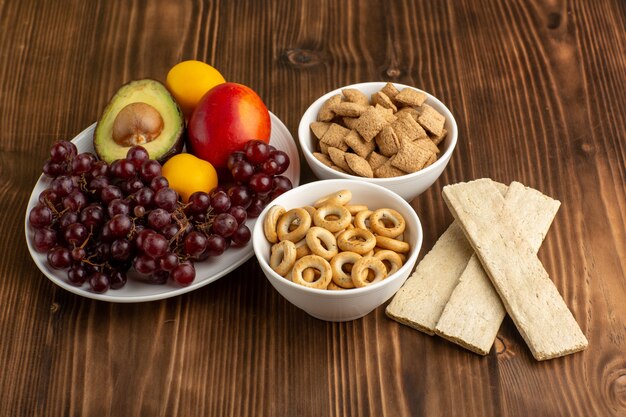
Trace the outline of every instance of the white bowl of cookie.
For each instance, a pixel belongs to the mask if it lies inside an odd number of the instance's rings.
[[[315,175],[320,179],[357,179],[382,186],[393,191],[409,202],[422,193],[434,183],[446,167],[456,146],[458,134],[457,124],[452,114],[444,104],[431,94],[403,84],[379,82],[368,82],[341,87],[324,95],[311,104],[302,117],[298,129],[299,142],[306,161]]]
[[[422,244],[423,235],[420,220],[411,206],[397,194],[381,186],[361,181],[336,179],[313,182],[297,187],[276,198],[261,214],[253,230],[252,239],[254,251],[262,270],[273,287],[290,302],[313,317],[328,321],[348,321],[363,317],[388,300],[395,294],[412,272]]]

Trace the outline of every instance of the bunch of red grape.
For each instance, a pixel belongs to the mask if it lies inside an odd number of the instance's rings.
[[[221,255],[229,246],[243,246],[250,240],[251,232],[245,224],[247,217],[256,217],[260,212],[256,200],[262,201],[264,206],[271,197],[287,190],[287,182],[278,178],[267,194],[248,180],[248,186],[235,184],[226,189],[218,187],[209,193],[197,192],[191,195],[188,203],[183,203],[161,174],[161,164],[149,158],[148,152],[141,146],[130,147],[126,159],[116,160],[110,165],[97,159],[92,153],[78,153],[72,142],[60,141],[53,145],[43,170],[52,180],[48,188],[39,195],[38,203],[29,214],[29,220],[34,230],[34,247],[41,252],[47,252],[47,261],[52,268],[67,270],[67,279],[72,285],[81,286],[87,281],[92,291],[99,293],[123,287],[127,281],[127,273],[132,266],[144,282],[163,285],[169,278],[183,286],[191,283],[195,277],[194,262]],[[288,157],[280,151],[273,149],[276,172],[284,172],[289,163]],[[271,175],[259,170],[262,175]]]
[[[233,178],[238,184],[229,189],[228,193],[231,199],[241,205],[246,206],[248,214],[252,217],[257,217],[271,200],[283,193],[292,189],[292,183],[287,177],[282,175],[288,168],[290,161],[287,154],[260,140],[251,140],[246,143],[242,151],[233,152],[228,158],[227,165]]]

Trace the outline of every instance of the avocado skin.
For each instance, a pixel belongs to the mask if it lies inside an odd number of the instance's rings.
[[[178,104],[164,85],[157,80],[146,78],[147,79],[134,80],[122,85],[113,95],[110,99],[97,123],[94,133],[94,148],[98,158],[110,164],[115,160],[124,158],[129,147],[120,146],[112,139],[112,125],[120,109],[133,102],[142,101],[156,108],[163,118],[165,126],[161,135],[154,140],[143,145],[148,151],[151,159],[155,159],[162,164],[170,158],[183,150],[186,136],[185,121],[183,114]],[[148,89],[152,94],[148,96],[141,96],[141,89]],[[162,103],[154,102],[155,94],[161,99]]]

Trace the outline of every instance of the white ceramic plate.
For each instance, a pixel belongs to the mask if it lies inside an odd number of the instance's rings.
[[[196,278],[192,284],[183,288],[171,282],[164,285],[153,285],[141,282],[132,278],[133,270],[129,271],[129,278],[127,284],[120,290],[110,290],[102,294],[91,292],[87,283],[80,287],[73,286],[67,282],[65,270],[56,270],[47,265],[46,254],[37,252],[33,244],[34,230],[28,223],[28,217],[31,209],[37,204],[39,194],[49,185],[50,181],[47,177],[41,176],[37,182],[30,197],[26,211],[25,224],[26,239],[31,256],[38,267],[50,280],[59,286],[73,293],[86,297],[104,301],[126,303],[151,301],[172,297],[198,289],[222,277],[235,269],[253,256],[252,240],[246,246],[239,248],[230,248],[217,258],[210,258],[202,262],[195,262]],[[287,171],[283,174],[290,179],[294,187],[299,186],[300,174],[300,165],[298,151],[294,140],[286,127],[274,114],[270,112],[271,122],[271,132],[270,143],[277,148],[287,153],[290,159],[290,165]],[[77,147],[79,152],[93,152],[93,135],[95,123],[75,137],[72,141]],[[250,230],[254,230],[256,219],[249,219],[246,223]]]

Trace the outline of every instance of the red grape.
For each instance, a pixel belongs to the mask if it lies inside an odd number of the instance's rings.
[[[93,154],[89,153],[82,153],[77,155],[72,159],[71,166],[71,171],[74,175],[78,175],[83,174],[89,172],[92,168],[96,158]]]
[[[248,243],[251,237],[251,233],[249,228],[245,225],[240,225],[231,237],[233,245],[237,247],[243,246]]]
[[[115,239],[111,244],[110,248],[111,258],[113,259],[122,261],[127,260],[131,257],[132,253],[132,247],[130,242],[126,239]]]
[[[47,256],[47,260],[50,266],[55,269],[64,269],[69,267],[72,261],[70,252],[66,247],[56,246],[48,252]]]
[[[196,231],[192,231],[184,238],[184,249],[185,253],[193,257],[199,256],[206,250],[207,246],[207,237],[203,233]]]
[[[189,285],[195,278],[195,269],[193,265],[190,261],[186,261],[181,263],[177,266],[171,271],[170,275],[174,281],[183,286]]]
[[[100,193],[100,198],[103,203],[108,205],[115,199],[122,198],[123,196],[122,190],[118,187],[114,185],[108,185],[103,188]]]
[[[239,182],[244,183],[248,182],[252,176],[255,172],[254,166],[249,162],[245,160],[240,161],[236,162],[231,170],[231,173],[234,179]]]
[[[102,225],[104,221],[104,210],[99,204],[93,203],[83,209],[80,214],[80,222],[84,224],[88,228],[96,228]],[[118,201],[123,201],[122,199]]]
[[[74,183],[71,177],[66,175],[62,175],[52,180],[50,187],[59,197],[64,197],[68,195],[75,188]]]
[[[56,245],[57,241],[57,235],[55,231],[48,227],[44,227],[35,231],[33,242],[35,247],[37,251],[42,252],[46,252]]]
[[[161,176],[157,176],[150,181],[150,188],[152,188],[155,192],[161,189],[162,188],[169,187],[169,183],[167,179],[165,177]]]
[[[178,194],[171,188],[167,187],[158,190],[154,197],[154,202],[158,207],[163,209],[168,212],[172,212],[176,207],[178,199]]]
[[[211,199],[207,193],[202,191],[197,191],[192,194],[189,198],[189,205],[188,210],[192,213],[206,213],[211,203]]]
[[[221,213],[216,216],[213,220],[212,228],[213,232],[223,237],[228,237],[232,235],[236,230],[238,226],[237,219],[236,221],[235,217],[227,213]]]
[[[134,194],[137,204],[145,207],[149,207],[153,205],[154,201],[155,192],[151,188],[147,187],[143,187]]]
[[[139,255],[134,258],[133,263],[135,270],[141,274],[146,275],[152,274],[153,272],[157,270],[157,265],[156,260],[146,255]]]
[[[97,176],[90,181],[88,185],[88,189],[94,191],[98,193],[106,186],[110,184],[109,178],[105,176]]]
[[[64,237],[67,242],[71,244],[76,246],[80,246],[87,238],[89,233],[87,229],[83,224],[79,223],[73,223],[66,228],[64,233]]]
[[[58,226],[58,230],[64,232],[66,228],[70,225],[79,221],[79,217],[77,213],[68,211],[69,212],[64,213],[59,219],[57,224]]]
[[[156,177],[161,175],[161,165],[157,161],[153,160],[147,160],[142,163],[141,169],[141,179],[149,183],[149,182]]]
[[[128,215],[124,214],[116,214],[108,223],[108,227],[113,236],[118,237],[123,237],[127,235],[131,231],[132,225],[132,221]]]
[[[221,213],[225,212],[229,210],[231,206],[231,201],[228,195],[223,190],[213,194],[211,198],[210,203],[211,207],[213,208],[215,213]]]
[[[87,203],[87,199],[85,195],[78,189],[74,189],[70,194],[63,198],[63,207],[71,211],[76,212],[80,211]]]
[[[261,194],[271,192],[273,183],[272,178],[268,175],[262,172],[254,174],[250,179],[249,184],[250,189],[254,192]]]
[[[275,150],[271,152],[269,158],[277,163],[278,169],[274,174],[282,174],[288,169],[290,162],[289,156],[283,151]]]
[[[261,199],[257,197],[256,197],[252,199],[251,203],[247,209],[247,211],[248,217],[253,218],[258,217],[266,206],[266,203]]]
[[[151,211],[148,215],[148,225],[154,229],[159,230],[170,224],[171,220],[171,215],[166,211],[160,208],[158,208]]]
[[[101,176],[108,176],[109,172],[109,165],[104,161],[97,161],[93,163],[91,171],[91,176],[95,178]]]
[[[29,215],[29,222],[34,228],[39,229],[48,226],[52,223],[53,218],[53,214],[51,210],[46,206],[42,204],[37,204],[31,211]]]
[[[245,156],[245,153],[241,151],[236,151],[231,153],[228,157],[227,162],[227,166],[228,170],[232,170],[236,162],[243,160],[244,160]]]
[[[147,150],[141,146],[137,145],[130,148],[127,153],[126,158],[131,161],[137,170],[141,169],[143,162],[149,159],[149,154]]]
[[[252,197],[252,193],[250,191],[246,186],[240,185],[235,185],[237,186],[230,187],[228,191],[228,195],[233,205],[237,205],[246,208],[250,205]]]
[[[161,257],[167,252],[168,246],[168,242],[166,238],[160,234],[154,233],[147,236],[143,241],[143,243],[140,249],[147,255],[152,258],[156,259]]]
[[[128,201],[120,198],[112,200],[108,205],[107,210],[109,217],[113,217],[118,214],[129,214],[130,210],[130,206]]]
[[[58,163],[63,162],[68,159],[72,156],[71,148],[67,146],[65,141],[57,141],[51,146],[50,151],[50,157],[51,161]]]
[[[90,286],[93,291],[97,293],[103,293],[107,291],[110,287],[110,276],[103,272],[96,272],[90,276],[89,280]]]
[[[125,272],[123,271],[117,270],[113,270],[110,275],[110,288],[115,289],[119,289],[126,285],[127,281],[127,276]]]
[[[253,164],[261,164],[267,160],[270,154],[270,149],[268,144],[262,141],[258,140],[249,140],[244,146],[244,150],[246,158]]]
[[[207,239],[207,254],[210,256],[220,256],[225,251],[227,244],[225,238],[219,235],[215,234],[210,234]]]
[[[239,225],[240,225],[244,224],[247,218],[247,214],[246,209],[240,206],[234,206],[229,209],[228,213],[232,215],[236,220],[238,224]]]
[[[179,264],[179,260],[178,256],[174,253],[172,252],[167,252],[159,261],[160,268],[167,271],[171,271]]]
[[[69,269],[67,274],[69,283],[76,286],[80,286],[83,285],[87,278],[88,272],[83,266],[79,265],[74,265]]]

